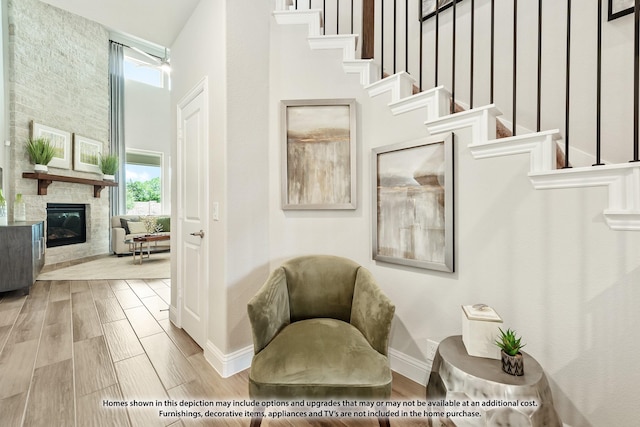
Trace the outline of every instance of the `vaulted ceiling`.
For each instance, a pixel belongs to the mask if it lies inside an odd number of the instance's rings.
[[[93,0],[89,1],[83,0],[40,0],[46,3],[101,24],[108,29],[144,40],[160,46],[170,48],[172,44],[185,24],[200,0]]]

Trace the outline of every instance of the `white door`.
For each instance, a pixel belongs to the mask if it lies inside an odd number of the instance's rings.
[[[208,120],[207,104],[208,96],[207,80],[203,79],[178,105],[177,118],[178,149],[177,154],[178,241],[177,287],[178,291],[178,320],[181,326],[201,347],[205,348],[208,316],[207,290],[208,276],[207,271],[208,247],[207,243],[208,193]]]

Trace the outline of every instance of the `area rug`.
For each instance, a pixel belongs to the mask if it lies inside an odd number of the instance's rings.
[[[71,266],[41,273],[36,280],[90,280],[113,279],[153,279],[170,278],[170,252],[159,252],[151,254],[150,258],[144,258],[142,264],[139,264],[139,257],[134,261],[131,256],[120,257],[113,255]]]

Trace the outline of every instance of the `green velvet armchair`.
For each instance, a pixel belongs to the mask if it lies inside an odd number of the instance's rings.
[[[367,400],[386,400],[390,398],[392,380],[388,357],[389,336],[395,307],[381,291],[369,271],[349,259],[325,255],[313,255],[291,259],[273,272],[263,286],[248,304],[248,313],[253,333],[254,353],[249,376],[249,396],[256,400],[279,399],[283,400],[348,398]],[[253,418],[252,425],[260,425],[261,419]],[[388,425],[388,419],[378,419],[381,425]]]

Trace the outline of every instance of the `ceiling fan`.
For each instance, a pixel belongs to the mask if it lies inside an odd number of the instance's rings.
[[[150,54],[146,52],[141,49],[131,45],[131,49],[132,49],[144,56],[152,61],[152,64],[139,64],[142,66],[148,66],[152,67],[157,68],[167,73],[167,74],[171,72],[170,60],[167,53],[167,48],[164,48],[164,56],[161,58],[157,56]]]

